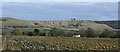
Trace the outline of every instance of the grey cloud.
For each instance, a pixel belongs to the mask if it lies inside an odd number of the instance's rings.
[[[114,16],[115,18],[113,19],[117,19],[117,12],[116,8],[118,8],[117,6],[117,2],[106,2],[108,3],[104,2],[99,3],[93,2],[87,2],[89,3],[85,2],[81,3],[82,2],[71,2],[55,3],[56,2],[50,3],[43,3],[29,2],[31,3],[27,2],[29,3],[25,2],[21,3],[22,2],[15,3],[11,3],[7,2],[9,3],[3,3],[3,16],[10,16],[12,17],[30,20],[38,20],[34,18],[31,17],[35,17],[38,18],[38,17],[43,20],[45,20],[44,18],[45,16],[47,20],[53,20],[51,19],[56,20],[66,20],[70,18],[71,17],[76,17],[78,19],[83,19],[90,20],[88,19],[93,20],[98,20],[99,18],[97,19],[97,17],[105,16],[110,17],[108,18],[112,20]],[[29,17],[32,19],[27,19],[27,17]],[[103,20],[105,19],[101,19],[99,20]],[[96,18],[94,18],[95,16]],[[106,19],[108,19],[107,17]],[[86,18],[83,18],[84,17]]]

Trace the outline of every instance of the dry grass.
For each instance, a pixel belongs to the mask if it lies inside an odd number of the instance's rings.
[[[5,51],[6,50],[115,50],[119,49],[118,44],[118,39],[103,38],[80,38],[66,37],[47,37],[33,36],[14,36],[10,39],[6,41],[8,42],[4,41],[4,43],[7,45],[3,45]],[[5,38],[4,40],[6,40]]]

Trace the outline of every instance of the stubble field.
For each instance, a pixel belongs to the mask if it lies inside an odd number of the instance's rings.
[[[117,38],[113,39],[107,38],[83,38],[67,37],[50,37],[34,36],[12,36],[6,35],[8,36],[3,36],[3,42],[2,49],[5,50],[118,50],[120,47],[118,45],[118,40]]]

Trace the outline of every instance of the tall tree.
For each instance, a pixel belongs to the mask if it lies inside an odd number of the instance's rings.
[[[86,37],[85,30],[86,32],[86,30],[82,28],[78,30],[78,34],[82,35],[80,36],[82,37]]]
[[[39,29],[34,29],[34,36],[38,36],[39,34]]]
[[[88,28],[85,33],[87,37],[95,37],[94,30],[92,28]]]

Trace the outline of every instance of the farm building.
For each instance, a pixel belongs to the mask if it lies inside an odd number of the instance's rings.
[[[80,34],[74,34],[73,37],[80,37]]]

